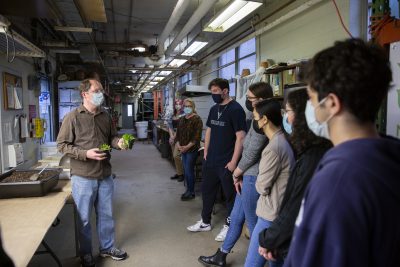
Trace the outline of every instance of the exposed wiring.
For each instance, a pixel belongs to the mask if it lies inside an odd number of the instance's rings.
[[[340,12],[335,0],[332,0],[332,1],[334,5],[338,16],[340,20],[342,26],[347,33],[351,38],[354,38],[350,32],[347,28],[344,23]]]

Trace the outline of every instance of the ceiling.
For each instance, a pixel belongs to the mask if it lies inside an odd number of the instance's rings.
[[[62,63],[72,65],[97,66],[96,70],[113,85],[125,88],[126,85],[132,85],[132,90],[143,88],[142,81],[149,79],[150,74],[157,70],[160,65],[169,63],[178,49],[181,53],[190,41],[197,37],[201,37],[211,43],[217,42],[230,33],[206,33],[201,30],[212,16],[227,4],[229,0],[188,0],[188,5],[176,25],[166,37],[166,43],[170,44],[190,20],[194,18],[199,7],[207,5],[207,1],[212,4],[184,37],[175,50],[174,49],[166,56],[160,50],[161,45],[158,46],[158,52],[153,50],[160,44],[159,39],[171,16],[179,0],[33,0],[29,1],[18,0],[0,2],[0,14],[7,16],[11,20],[13,29],[32,38],[39,39],[32,41],[40,42],[44,51],[60,53],[58,57]],[[87,28],[92,28],[92,33],[80,32],[62,32],[53,30],[55,26],[63,26]],[[143,44],[148,50],[143,53],[139,53],[130,49],[137,44]],[[32,29],[37,24],[46,31],[38,38]],[[129,72],[133,67],[137,68],[136,73]],[[193,63],[199,58],[192,58]],[[267,5],[272,0],[267,0]]]

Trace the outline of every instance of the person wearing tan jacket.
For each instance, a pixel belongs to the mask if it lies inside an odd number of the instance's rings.
[[[281,128],[282,123],[281,106],[277,100],[273,99],[267,99],[257,104],[253,112],[255,121],[257,121],[258,127],[263,130],[264,134],[268,137],[269,141],[268,145],[263,150],[259,166],[259,173],[256,182],[256,189],[260,196],[257,205],[256,213],[258,217],[257,223],[253,231],[245,263],[245,267],[263,267],[267,260],[258,254],[258,238],[261,231],[269,227],[277,215],[284,194],[291,169],[295,164],[294,154]],[[268,263],[270,267],[281,266],[282,262],[272,261]]]

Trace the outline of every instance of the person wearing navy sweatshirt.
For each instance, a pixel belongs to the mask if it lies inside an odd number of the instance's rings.
[[[296,222],[296,227],[287,258],[284,267],[315,267],[400,266],[400,140],[379,135],[374,122],[381,104],[388,91],[391,80],[391,72],[388,59],[383,50],[378,46],[366,43],[359,39],[350,39],[338,42],[332,46],[316,54],[310,62],[305,74],[310,99],[306,108],[306,117],[309,128],[317,135],[331,140],[334,147],[324,155],[305,193]]]

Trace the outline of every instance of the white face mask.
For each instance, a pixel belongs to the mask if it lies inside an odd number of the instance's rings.
[[[321,137],[325,138],[329,140],[330,138],[329,132],[328,121],[334,116],[330,116],[325,122],[320,123],[316,120],[315,109],[312,105],[310,100],[308,100],[307,103],[305,113],[306,120],[309,128],[315,135]],[[326,99],[326,97],[319,102],[317,107],[321,105]]]
[[[93,92],[91,101],[94,106],[98,107],[102,104],[104,100],[104,96],[103,93],[99,92],[98,93],[94,93]]]

